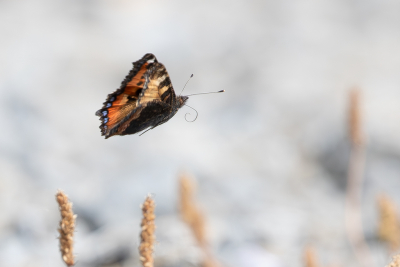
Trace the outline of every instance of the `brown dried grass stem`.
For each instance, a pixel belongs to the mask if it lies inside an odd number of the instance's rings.
[[[367,243],[365,240],[362,223],[362,218],[361,207],[363,178],[364,174],[365,156],[365,149],[364,138],[362,132],[362,127],[360,101],[360,94],[357,89],[353,89],[350,93],[349,118],[349,136],[351,143],[351,154],[348,169],[348,173],[346,195],[345,216],[345,220],[347,235],[350,243],[358,261],[362,266],[367,267],[374,266],[372,257]]]
[[[65,262],[67,266],[74,266],[73,243],[73,239],[75,224],[76,215],[73,214],[72,207],[72,203],[68,199],[67,195],[65,195],[60,189],[56,195],[56,199],[58,203],[61,215],[60,228],[57,230],[60,234],[59,241],[60,239],[60,249],[62,256],[63,261]]]
[[[195,187],[195,182],[186,175],[182,175],[180,181],[180,209],[181,215],[184,221],[188,224],[192,231],[196,239],[200,246],[206,246],[205,229],[205,222],[204,217],[202,213],[198,207],[194,199]]]
[[[316,254],[313,248],[309,247],[307,247],[304,252],[304,259],[305,267],[317,267],[320,265],[317,263],[317,259]]]
[[[362,115],[360,99],[361,98],[361,94],[358,88],[354,88],[350,91],[349,98],[349,117],[348,115],[349,123],[349,137],[351,142],[353,146],[359,146],[363,147],[364,145],[364,137],[362,127]]]
[[[154,212],[155,208],[155,202],[149,195],[144,202],[142,207],[142,211],[143,217],[141,224],[141,232],[140,236],[141,242],[139,247],[140,259],[144,267],[153,267],[154,265],[153,253],[154,249],[155,233],[155,216]]]
[[[180,186],[179,190],[180,195],[179,204],[180,211],[182,218],[188,225],[192,231],[200,247],[203,251],[205,258],[202,264],[203,267],[210,267],[221,266],[215,259],[209,247],[206,239],[205,230],[205,219],[203,215],[194,198],[196,185],[193,179],[186,174],[182,174],[179,181]]]

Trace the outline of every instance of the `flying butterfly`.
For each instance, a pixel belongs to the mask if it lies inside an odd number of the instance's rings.
[[[101,109],[96,112],[96,115],[100,117],[101,123],[100,127],[101,133],[106,139],[115,135],[122,135],[135,134],[144,130],[148,131],[166,122],[174,116],[177,112],[186,102],[189,96],[176,96],[170,78],[164,65],[158,62],[154,54],[148,53],[139,60],[133,63],[133,68],[126,77],[119,88],[114,92],[109,94]]]

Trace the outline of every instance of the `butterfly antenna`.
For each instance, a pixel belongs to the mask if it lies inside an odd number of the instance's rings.
[[[183,88],[179,96],[181,95],[185,88],[190,79],[194,76],[193,75],[192,73],[189,79],[188,79]]]
[[[188,95],[187,96],[199,95],[204,94],[220,93],[222,93],[226,91],[224,90],[219,90],[221,91],[214,92],[200,93],[199,93]]]
[[[194,120],[190,121],[191,120],[187,120],[186,116],[189,114],[190,116],[190,113],[186,113],[185,116],[185,120],[188,122],[193,122],[197,119],[198,115],[198,114],[197,110],[192,107],[189,106],[185,104],[185,106],[186,106],[192,109],[196,112],[196,118],[195,116]]]

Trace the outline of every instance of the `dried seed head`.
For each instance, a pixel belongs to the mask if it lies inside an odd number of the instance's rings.
[[[400,247],[400,229],[396,206],[394,202],[390,198],[385,195],[381,195],[378,199],[378,206],[380,218],[378,228],[378,235],[380,239],[387,243],[391,250],[394,251],[398,250]]]
[[[205,222],[204,217],[194,199],[195,188],[195,184],[192,178],[187,175],[181,175],[180,182],[180,198],[179,202],[181,215],[184,221],[189,225],[193,232],[196,239],[201,246],[206,245],[205,228]]]
[[[60,228],[57,230],[60,234],[59,241],[60,239],[60,249],[62,256],[63,261],[65,262],[67,266],[74,266],[73,243],[73,238],[75,226],[76,215],[73,214],[72,207],[72,203],[68,201],[68,197],[63,192],[59,190],[56,195],[56,199],[58,203],[61,215]]]
[[[193,213],[195,208],[192,206],[194,205],[193,201],[193,197],[195,190],[195,185],[192,179],[191,179],[186,175],[181,175],[180,180],[180,189],[179,187],[180,197],[179,202],[180,210],[182,218],[185,222],[189,224],[193,219]]]
[[[395,256],[393,257],[393,261],[388,265],[385,267],[400,267],[400,255]]]
[[[195,188],[196,186],[194,180],[188,175],[182,174],[179,181],[180,190],[180,197],[179,202],[180,210],[182,218],[188,225],[192,231],[192,232],[204,254],[204,259],[201,265],[203,267],[217,267],[221,266],[212,254],[210,249],[207,243],[205,232],[205,220],[203,214],[197,204],[194,197],[195,193]]]
[[[144,267],[153,267],[154,265],[153,252],[154,248],[155,234],[155,221],[154,223],[155,217],[154,213],[155,205],[154,201],[149,195],[143,204],[142,209],[143,217],[141,225],[141,235],[140,233],[141,242],[139,247],[140,259]]]

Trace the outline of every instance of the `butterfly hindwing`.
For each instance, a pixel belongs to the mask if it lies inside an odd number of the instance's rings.
[[[163,122],[166,114],[170,114],[171,106],[159,100],[155,100],[146,103],[145,106],[141,106],[130,121],[122,125],[119,131],[118,131],[120,135],[134,134],[144,130],[150,127],[154,128]]]

